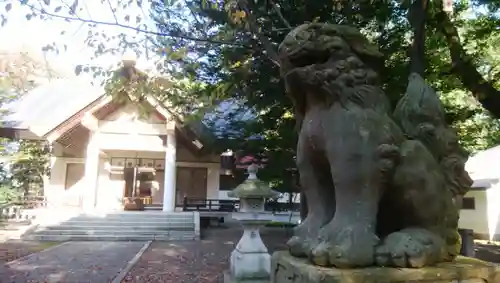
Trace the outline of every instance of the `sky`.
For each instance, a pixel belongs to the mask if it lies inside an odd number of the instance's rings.
[[[31,9],[21,6],[18,1],[10,1],[14,3],[9,13],[3,14],[9,17],[6,26],[0,28],[0,49],[7,50],[24,50],[37,57],[44,58],[44,54],[41,50],[44,45],[56,42],[60,48],[59,54],[50,51],[45,53],[45,57],[50,65],[68,76],[75,76],[74,69],[77,65],[89,63],[95,49],[87,46],[84,42],[89,32],[99,30],[105,32],[108,37],[124,33],[131,39],[137,36],[135,31],[113,26],[99,26],[95,28],[89,28],[87,24],[77,21],[68,22],[63,19],[53,19],[41,20],[35,17],[29,21],[25,18]],[[80,18],[91,19],[97,21],[114,22],[114,17],[107,1],[95,0],[85,0],[77,14]],[[129,9],[117,9],[116,15],[119,22],[124,23],[124,16],[129,13],[133,20],[137,14],[141,16],[141,23],[147,24],[151,30],[155,27],[148,18],[148,10],[144,5],[142,10],[135,5]],[[111,55],[101,55],[97,60],[93,60],[92,64],[104,67],[119,63],[123,54]],[[50,6],[46,7],[47,11],[53,12],[57,6],[62,6],[62,10],[55,14],[69,16],[67,7],[72,3],[66,0],[52,0]],[[139,56],[137,66],[141,68],[147,68],[151,67],[143,57]],[[106,47],[116,46],[116,42],[108,42]],[[40,2],[28,1],[35,5]],[[115,3],[128,1],[109,1]],[[66,31],[62,36],[61,31]],[[63,45],[68,47],[64,50]],[[144,1],[145,6],[148,1]]]

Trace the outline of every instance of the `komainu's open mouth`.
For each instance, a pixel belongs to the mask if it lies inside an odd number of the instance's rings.
[[[325,63],[329,60],[330,56],[329,52],[328,52],[324,50],[319,51],[319,50],[316,52],[308,50],[298,50],[297,52],[293,52],[293,53],[289,55],[289,60],[292,65],[296,67],[304,67],[316,64],[321,64]]]

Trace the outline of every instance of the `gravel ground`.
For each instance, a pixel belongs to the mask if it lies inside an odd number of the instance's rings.
[[[230,253],[241,236],[242,230],[223,228],[213,228],[205,231],[201,241],[197,242],[178,242],[174,243],[160,242],[153,242],[149,249],[143,255],[122,282],[132,282],[137,283],[149,282],[202,283],[217,283],[221,282],[222,274],[228,267],[228,261]],[[290,233],[281,228],[266,228],[261,233],[263,239],[270,252],[286,249],[285,243],[289,237]],[[477,245],[476,249],[477,257],[481,259],[493,262],[500,263],[500,246],[482,245]]]
[[[41,242],[29,241],[12,240],[0,243],[0,265],[1,265],[7,262],[15,260],[28,255],[34,253],[44,250],[55,245],[61,244],[61,242]]]
[[[69,242],[60,246],[31,255],[18,261],[14,261],[6,264],[0,267],[0,283],[8,283],[45,282],[84,283],[101,283],[110,282],[117,275],[145,244],[144,242]]]
[[[154,242],[128,274],[122,282],[150,282],[201,283],[217,283],[221,282],[222,274],[228,267],[228,258],[241,236],[242,231],[238,229],[234,229],[214,228],[215,229],[206,230],[201,241],[195,242],[178,242],[174,243],[160,242]],[[285,249],[285,244],[288,237],[284,229],[278,228],[266,228],[261,233],[263,239],[270,252]]]

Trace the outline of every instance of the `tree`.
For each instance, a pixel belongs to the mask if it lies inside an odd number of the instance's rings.
[[[48,149],[45,143],[38,141],[33,141],[21,140],[19,143],[19,148],[18,152],[12,155],[13,158],[9,168],[11,185],[25,197],[37,196],[43,192],[44,178],[49,172],[49,154]]]
[[[483,47],[472,48],[476,43],[495,39],[498,5],[492,5],[486,16],[468,20],[463,13],[474,3],[463,0],[456,4],[453,16],[443,12],[441,1],[413,1],[411,7],[421,7],[426,3],[425,9],[416,10],[412,26],[408,20],[409,5],[405,2],[369,1],[343,2],[294,0],[238,1],[177,0],[153,1],[117,1],[115,7],[104,1],[102,7],[111,11],[109,20],[92,20],[91,11],[85,10],[85,6],[76,1],[69,5],[55,1],[24,1],[28,19],[38,18],[82,22],[91,29],[87,42],[99,54],[117,52],[117,48],[105,43],[111,39],[97,29],[99,25],[120,27],[124,30],[133,30],[144,35],[145,41],[130,41],[125,32],[117,36],[121,48],[134,48],[142,53],[158,53],[157,72],[180,82],[175,87],[156,92],[163,97],[182,97],[172,103],[197,107],[186,107],[201,116],[223,101],[230,99],[237,102],[244,111],[253,111],[253,120],[244,122],[229,115],[220,119],[229,120],[220,136],[224,141],[217,144],[223,148],[243,149],[253,153],[265,152],[269,157],[269,165],[261,173],[262,178],[273,182],[275,187],[290,188],[294,185],[294,157],[296,136],[293,130],[295,119],[291,103],[285,96],[277,67],[276,48],[290,29],[305,22],[322,21],[355,25],[376,42],[385,56],[385,64],[378,66],[385,88],[394,103],[405,90],[410,68],[424,74],[428,82],[442,94],[449,120],[458,129],[464,144],[472,151],[487,147],[500,140],[494,130],[498,128],[498,122],[473,101],[478,100],[493,116],[500,117],[500,109],[496,105],[500,98],[485,87],[478,88],[471,85],[485,85],[483,68],[477,68],[481,60],[486,60],[492,54]],[[423,58],[410,64],[408,58],[411,45],[408,39],[413,30],[418,35],[414,50]],[[460,54],[470,74],[477,72],[480,76],[465,77],[458,67],[457,58],[454,54]],[[77,71],[102,75],[106,70],[90,65],[77,67]],[[145,5],[149,8],[155,28],[142,21]],[[427,14],[428,33],[419,32],[417,19],[424,19]],[[451,42],[459,30],[464,40]],[[460,51],[449,55],[450,50]],[[493,80],[485,84],[495,85]],[[164,95],[170,91],[176,95]],[[446,25],[441,25],[439,21],[445,21]]]
[[[37,194],[43,187],[43,179],[49,172],[49,157],[47,149],[44,143],[39,141],[29,141],[25,140],[15,141],[3,138],[0,142],[3,148],[0,150],[1,154],[4,158],[0,172],[0,199],[9,200],[22,195],[26,197],[32,193]],[[38,85],[40,81],[60,76],[56,71],[49,67],[47,63],[26,52],[22,52],[0,51],[0,71],[3,75],[0,79],[0,105],[18,99]]]

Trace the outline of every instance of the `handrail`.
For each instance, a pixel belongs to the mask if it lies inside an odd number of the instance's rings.
[[[184,197],[181,204],[176,203],[176,207],[180,207],[184,211],[207,211],[232,212],[237,211],[237,208],[239,208],[239,200],[210,199],[194,198],[190,198]]]
[[[239,200],[217,199],[190,198],[184,197],[182,203],[176,203],[176,207],[181,208],[185,211],[220,211],[233,212],[238,210],[240,202]],[[276,212],[291,211],[295,212],[300,210],[300,204],[294,203],[290,204],[289,202],[285,203],[281,203],[273,200],[269,200],[265,202],[265,210],[268,211]]]

